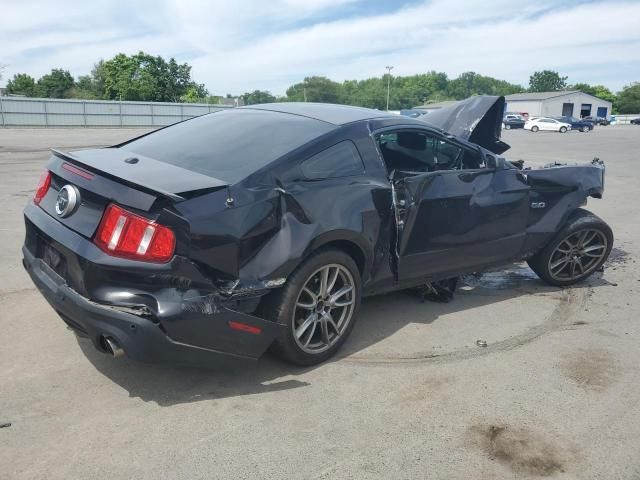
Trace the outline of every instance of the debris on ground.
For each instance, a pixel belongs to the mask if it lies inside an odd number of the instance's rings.
[[[487,347],[487,341],[485,340],[479,339],[476,341],[476,345],[480,347]]]
[[[6,428],[11,427],[12,424],[9,422],[5,422],[7,423],[0,423],[0,428]]]
[[[447,279],[435,282],[428,282],[424,285],[417,288],[417,290],[422,302],[426,300],[443,303],[447,303],[452,300],[458,281],[458,277]]]

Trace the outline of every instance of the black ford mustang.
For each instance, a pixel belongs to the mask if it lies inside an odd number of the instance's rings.
[[[580,208],[589,196],[602,197],[605,165],[598,161],[579,166],[559,166],[522,170],[499,155],[509,147],[499,140],[504,97],[475,97],[432,113],[423,121],[362,108],[322,104],[271,104],[225,110],[176,124],[114,147],[53,154],[25,211],[24,265],[43,295],[69,326],[104,352],[150,361],[201,363],[221,355],[257,358],[268,348],[297,365],[319,363],[334,354],[352,331],[362,296],[428,284],[524,258],[541,278],[552,285],[569,285],[588,277],[604,263],[614,242],[611,230],[601,219]]]

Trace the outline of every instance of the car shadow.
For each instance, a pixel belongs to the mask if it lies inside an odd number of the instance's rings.
[[[351,335],[337,356],[330,361],[313,367],[301,368],[283,362],[268,353],[257,361],[225,360],[205,368],[182,367],[138,363],[125,357],[117,360],[96,350],[88,340],[79,338],[78,343],[83,353],[99,372],[126,390],[130,397],[135,397],[164,406],[231,397],[260,394],[310,386],[307,375],[304,380],[296,378],[310,371],[339,361],[384,340],[410,323],[431,324],[447,314],[469,310],[526,295],[559,292],[559,288],[548,286],[541,281],[524,264],[516,264],[506,269],[487,272],[480,277],[467,276],[450,303],[422,302],[417,292],[403,291],[363,299],[358,321]],[[587,281],[571,288],[595,287],[609,283],[598,272]]]

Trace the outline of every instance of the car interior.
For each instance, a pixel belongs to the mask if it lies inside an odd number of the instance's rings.
[[[409,173],[421,173],[445,170],[458,170],[479,169],[485,166],[480,152],[464,149],[452,143],[420,131],[395,131],[378,134],[375,138],[389,172],[402,171]]]

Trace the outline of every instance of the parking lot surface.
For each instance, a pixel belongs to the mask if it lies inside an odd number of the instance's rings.
[[[297,369],[268,356],[255,363],[225,363],[203,370],[139,364],[101,354],[71,333],[38,293],[21,266],[22,208],[32,195],[50,147],[66,150],[117,143],[145,131],[130,129],[0,129],[0,141],[0,332],[0,424],[11,424],[0,429],[0,478],[96,479],[113,478],[185,479],[202,478],[431,478],[468,479],[538,477],[623,479],[640,478],[640,272],[637,260],[640,255],[640,126],[609,126],[586,133],[532,133],[520,130],[505,131],[503,139],[513,147],[505,156],[532,166],[553,162],[588,162],[596,155],[607,163],[604,199],[590,199],[588,208],[610,223],[617,239],[605,270],[577,287],[564,289],[546,286],[522,263],[466,280],[450,304],[422,303],[413,293],[401,292],[365,299],[354,331],[337,358],[315,368]]]

